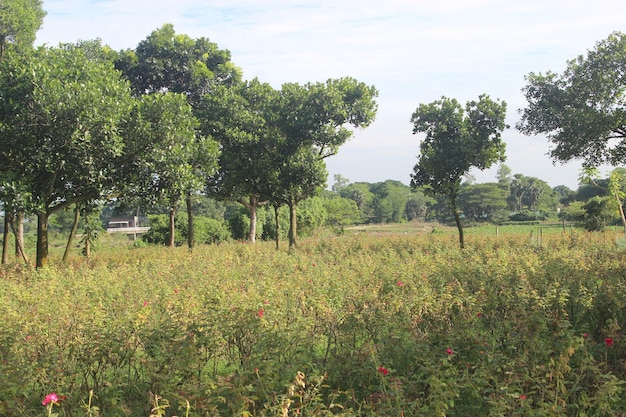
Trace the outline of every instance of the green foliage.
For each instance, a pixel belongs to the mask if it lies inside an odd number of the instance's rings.
[[[125,143],[122,133],[122,121],[128,117],[132,104],[129,86],[122,79],[111,63],[93,51],[102,48],[98,42],[73,45],[69,44],[54,48],[41,47],[31,52],[1,60],[0,81],[0,179],[4,181],[6,175],[20,179],[20,187],[29,190],[30,213],[36,213],[39,219],[37,265],[42,268],[47,262],[47,221],[50,214],[76,203],[91,202],[110,194],[121,181],[119,166]]]
[[[362,220],[362,216],[355,201],[350,199],[345,198],[338,196],[334,197],[324,199],[324,208],[326,212],[326,216],[325,225],[333,227],[340,227],[360,223]]]
[[[545,134],[554,145],[550,153],[554,160],[564,162],[574,159],[581,159],[585,167],[596,167],[604,163],[616,165],[626,162],[626,153],[622,142],[626,136],[623,95],[626,89],[624,70],[626,63],[626,35],[615,31],[605,39],[597,43],[594,49],[567,62],[567,67],[561,75],[550,72],[543,74],[530,73],[526,78],[527,84],[523,90],[529,105],[521,112],[522,117],[517,127],[524,134]]]
[[[320,228],[326,223],[328,216],[325,199],[320,197],[311,197],[299,204],[297,208],[297,215],[299,231],[299,234],[304,237],[309,236],[316,229]]]
[[[54,391],[60,400],[53,410],[61,415],[244,415],[433,416],[548,415],[571,416],[617,416],[625,407],[624,341],[626,252],[591,234],[547,234],[541,246],[529,245],[526,236],[475,237],[464,251],[455,248],[450,234],[416,235],[389,238],[357,236],[302,242],[297,250],[276,251],[272,245],[237,243],[197,247],[193,254],[181,249],[149,248],[99,255],[99,259],[39,270],[10,267],[1,268],[0,307],[0,414],[5,415],[41,415],[43,398]]]
[[[36,33],[41,26],[46,13],[43,9],[41,0],[3,0],[0,4],[0,58],[2,58],[6,49],[10,46],[14,47],[19,51],[31,47],[36,37]]]
[[[568,211],[568,215],[575,223],[584,227],[590,231],[603,231],[607,225],[614,224],[618,219],[617,214],[618,213],[611,208],[611,200],[606,197],[599,197],[595,196],[583,203],[569,205],[572,206]]]
[[[225,242],[231,238],[231,233],[225,221],[199,216],[194,217],[194,239],[199,243],[203,243],[208,244]],[[150,230],[142,236],[142,240],[148,243],[166,245],[169,241],[169,217],[166,215],[148,215]],[[188,228],[183,216],[180,215],[176,222],[175,245],[180,246],[186,243],[188,236]]]
[[[507,202],[508,190],[507,188],[497,183],[483,183],[485,184],[463,185],[460,190],[458,199],[459,207],[467,220],[480,222],[491,221],[505,217],[502,213],[505,213],[508,206]]]
[[[460,246],[464,247],[463,230],[457,200],[462,179],[472,167],[483,170],[498,162],[503,162],[505,158],[505,144],[501,138],[501,133],[507,126],[505,122],[506,103],[499,100],[493,100],[487,95],[482,94],[477,101],[466,102],[465,109],[457,100],[444,97],[440,100],[427,104],[420,104],[412,115],[413,133],[425,133],[425,138],[420,144],[420,154],[411,176],[411,186],[416,187],[424,187],[433,194],[445,196],[447,198],[458,229]]]

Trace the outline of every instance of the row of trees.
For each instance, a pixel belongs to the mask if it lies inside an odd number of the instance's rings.
[[[230,61],[230,54],[205,38],[195,39],[176,33],[171,25],[165,25],[149,36],[134,49],[116,52],[96,41],[33,49],[16,42],[8,44],[0,63],[0,196],[5,214],[5,247],[9,228],[16,230],[24,215],[31,213],[37,216],[37,267],[45,266],[48,255],[48,220],[51,215],[71,206],[75,207],[77,221],[81,212],[87,214],[104,201],[114,198],[125,205],[167,206],[170,222],[169,246],[174,244],[176,214],[181,204],[187,202],[189,246],[194,245],[192,201],[197,194],[207,193],[217,198],[242,202],[251,212],[250,240],[255,240],[255,209],[267,203],[277,212],[285,204],[291,215],[289,238],[290,246],[296,243],[296,205],[323,187],[327,177],[324,159],[334,154],[352,134],[352,128],[369,126],[376,113],[376,89],[349,77],[302,85],[293,83],[285,84],[278,90],[258,80],[242,81],[240,69]]]

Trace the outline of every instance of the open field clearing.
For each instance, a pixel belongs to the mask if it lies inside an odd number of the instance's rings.
[[[0,269],[0,416],[43,416],[50,411],[61,416],[289,416],[293,415],[392,416],[621,416],[626,408],[624,397],[626,374],[626,252],[614,243],[619,234],[594,235],[571,230],[542,234],[542,240],[530,239],[530,234],[475,234],[468,228],[467,248],[461,252],[454,232],[376,234],[347,232],[342,238],[304,240],[295,251],[275,250],[272,243],[205,245],[194,250],[154,248],[103,250],[87,261],[75,257],[70,264],[37,270],[16,265]],[[43,407],[43,399],[52,392],[60,399]]]

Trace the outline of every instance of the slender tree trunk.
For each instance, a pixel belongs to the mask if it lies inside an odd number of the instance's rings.
[[[187,220],[188,222],[188,236],[187,241],[189,250],[193,250],[194,244],[195,243],[194,228],[193,218],[192,195],[188,194],[186,197]]]
[[[297,219],[296,204],[291,198],[289,204],[288,202],[290,222],[289,237],[289,248],[295,247],[297,244]]]
[[[258,197],[254,195],[249,195],[249,204],[248,208],[250,212],[250,225],[248,239],[251,243],[255,243],[256,239],[257,215]]]
[[[17,212],[15,217],[11,223],[11,228],[13,232],[15,239],[15,257],[21,257],[20,246],[20,239],[23,238],[23,214]],[[20,233],[21,230],[21,235]]]
[[[458,231],[459,231],[459,236],[460,248],[464,250],[464,238],[463,229],[458,208],[456,202],[456,196],[450,196],[450,205],[454,216]]]
[[[615,199],[616,199],[618,205],[621,218],[624,229],[624,236],[626,239],[626,216],[623,207],[623,203],[620,199],[618,195],[615,195]]]
[[[92,247],[91,240],[89,239],[85,239],[84,255],[86,258],[90,258],[91,254],[91,245]]]
[[[24,261],[27,266],[29,263],[28,258],[25,252],[24,237],[24,211],[18,211],[14,220],[13,218],[12,226],[15,238],[16,253],[16,257],[21,257]]]
[[[37,227],[37,237],[36,260],[36,268],[42,268],[48,266],[48,218],[49,216],[46,210],[37,213],[38,224]]]
[[[279,248],[280,232],[279,211],[280,207],[278,205],[274,205],[273,208],[274,208],[275,228],[275,244],[277,251]]]
[[[2,265],[8,264],[9,250],[10,227],[10,221],[8,212],[5,209],[4,224],[3,240],[2,261]]]
[[[169,212],[169,239],[167,243],[167,246],[173,248],[175,245],[175,218],[176,210],[175,208],[171,208]]]
[[[74,211],[74,221],[72,227],[66,246],[62,260],[63,263],[67,263],[69,256],[72,244],[76,234],[80,218],[80,210],[77,204]]]

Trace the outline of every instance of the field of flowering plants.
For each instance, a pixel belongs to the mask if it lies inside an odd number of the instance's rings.
[[[296,250],[275,250],[272,244],[228,244],[196,248],[192,254],[184,249],[142,248],[98,253],[95,259],[41,270],[12,266],[0,270],[0,416],[14,416],[444,416],[626,416],[626,251],[611,241],[576,232],[544,236],[540,242],[514,236],[471,236],[461,252],[455,236],[434,233],[387,236],[356,235],[302,242]]]

